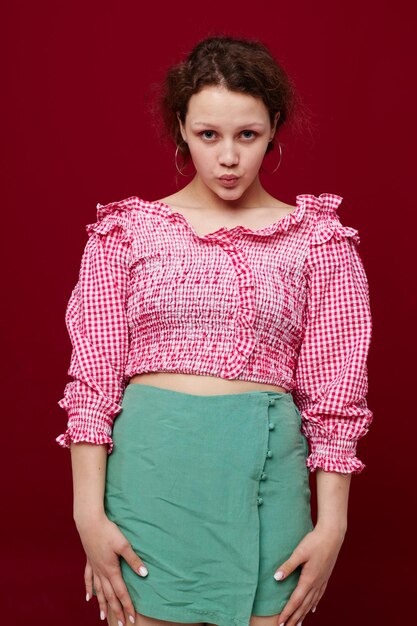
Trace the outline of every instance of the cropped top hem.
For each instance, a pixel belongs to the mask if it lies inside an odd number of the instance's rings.
[[[231,380],[239,380],[279,386],[283,387],[288,391],[292,391],[293,387],[292,371],[294,366],[295,357],[287,356],[284,350],[278,352],[281,363],[280,371],[274,368],[277,356],[265,346],[258,345],[258,356],[262,353],[262,359],[257,359],[245,352],[236,352],[230,347],[234,345],[234,334],[231,330],[229,337],[224,330],[222,338],[217,338],[208,331],[202,331],[194,334],[194,341],[198,342],[199,350],[195,351],[183,343],[183,338],[172,329],[170,342],[162,352],[159,347],[168,330],[164,333],[154,332],[154,336],[147,341],[149,333],[144,331],[137,345],[132,347],[129,359],[125,369],[125,375],[129,380],[133,375],[152,372],[167,372],[211,376]]]

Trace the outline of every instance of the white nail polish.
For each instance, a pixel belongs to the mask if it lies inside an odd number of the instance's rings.
[[[88,602],[90,600],[90,596],[88,592],[86,595],[86,601]]]
[[[146,567],[145,566],[141,566],[139,569],[139,573],[143,576],[146,576],[148,573],[148,571]]]
[[[276,580],[280,580],[282,579],[284,575],[283,572],[279,571],[274,574],[275,581]]]
[[[100,612],[100,619],[103,620],[105,619],[105,614],[103,610]]]
[[[122,621],[118,620],[118,626],[124,626]]]
[[[131,623],[135,623],[135,618],[131,615],[129,615],[129,619]]]
[[[302,621],[299,621],[296,626],[302,626]]]
[[[285,626],[285,623],[283,622],[278,626]]]

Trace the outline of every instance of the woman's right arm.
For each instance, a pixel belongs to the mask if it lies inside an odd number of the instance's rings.
[[[78,529],[95,521],[101,519],[104,515],[104,501],[105,479],[107,459],[107,445],[97,445],[84,442],[75,443],[71,441],[71,455],[73,486],[73,515],[75,523]]]
[[[67,430],[56,439],[60,445],[71,450],[74,497],[73,515],[87,558],[85,577],[88,596],[92,595],[94,583],[102,619],[106,618],[108,605],[112,608],[119,621],[126,625],[126,616],[135,617],[135,610],[121,575],[120,555],[139,576],[142,563],[119,528],[106,516],[104,504],[106,464],[113,447],[112,430],[114,420],[121,411],[124,386],[124,375],[129,349],[129,330],[127,314],[127,297],[130,280],[132,222],[131,205],[121,202],[97,208],[98,222],[86,226],[89,236],[82,256],[78,280],[68,303],[65,318],[73,349],[68,373],[74,379],[66,385],[63,398],[57,403],[68,412]]]
[[[104,507],[104,497],[107,456],[107,446],[82,442],[72,443],[70,443],[73,480],[73,516],[87,559],[85,571],[85,581],[87,597],[92,597],[94,583],[100,610],[100,615],[103,620],[107,617],[107,605],[109,605],[119,621],[126,625],[126,616],[133,624],[135,619],[135,608],[131,600],[121,574],[119,556],[123,557],[132,569],[139,575],[147,575],[147,569],[142,573],[139,568],[144,567],[144,563],[134,551],[128,541],[117,526],[106,515]]]

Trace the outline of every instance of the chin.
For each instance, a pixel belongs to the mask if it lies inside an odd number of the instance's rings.
[[[243,195],[246,190],[239,187],[235,188],[228,189],[222,188],[216,190],[216,194],[224,200],[237,200]]]

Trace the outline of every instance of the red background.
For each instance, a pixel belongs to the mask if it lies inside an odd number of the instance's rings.
[[[407,624],[414,621],[415,565],[411,554],[416,529],[409,512],[414,492],[415,411],[412,370],[415,353],[415,201],[411,185],[416,112],[414,40],[412,5],[399,2],[383,8],[380,2],[256,2],[245,8],[216,0],[203,5],[195,2],[142,4],[138,2],[48,2],[13,2],[3,6],[2,186],[3,246],[3,339],[2,538],[2,590],[7,590],[1,622],[13,624],[101,624],[95,599],[87,606],[83,583],[84,555],[72,518],[72,489],[69,451],[61,449],[53,439],[65,429],[66,415],[57,403],[68,380],[70,345],[64,322],[65,307],[77,277],[81,254],[87,238],[84,225],[96,220],[96,205],[136,195],[155,200],[176,190],[173,148],[162,144],[147,109],[151,84],[160,80],[169,64],[179,61],[198,39],[218,33],[261,39],[285,66],[313,115],[313,132],[281,135],[286,147],[279,172],[263,179],[269,191],[283,201],[294,204],[296,193],[337,193],[345,198],[339,212],[343,224],[357,228],[361,237],[360,251],[369,279],[374,322],[373,340],[369,360],[369,405],[375,414],[370,433],[358,443],[358,456],[368,465],[361,475],[352,477],[348,532],[326,592],[315,613],[306,617],[305,624]]]

